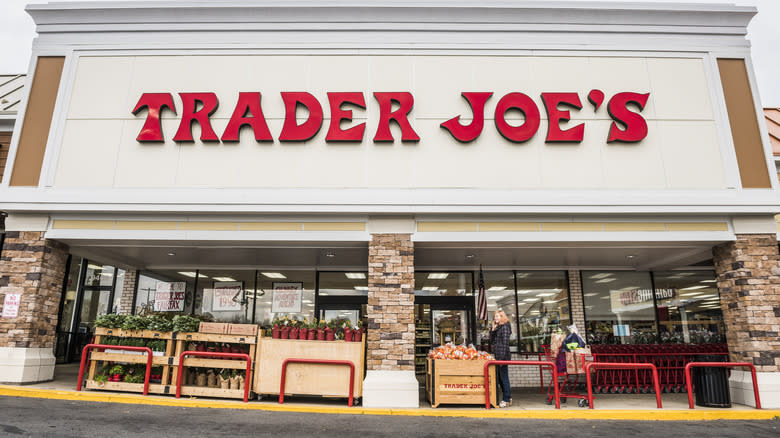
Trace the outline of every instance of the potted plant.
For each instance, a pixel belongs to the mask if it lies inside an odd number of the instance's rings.
[[[281,332],[281,339],[289,339],[290,328],[290,321],[288,317],[289,316],[284,316],[282,320]]]
[[[325,329],[327,325],[326,321],[320,319],[317,326],[317,336],[316,340],[321,341],[325,340]]]
[[[362,320],[358,319],[355,325],[353,332],[353,341],[356,342],[362,342],[362,336],[364,332],[364,328],[362,324]]]
[[[122,375],[124,374],[125,370],[123,366],[119,364],[114,364],[109,370],[108,375],[110,376],[109,381],[114,382],[122,382]]]
[[[348,320],[344,320],[344,321],[341,325],[341,327],[343,331],[343,339],[347,342],[352,342],[352,336],[353,330],[351,326],[351,322]]]
[[[109,381],[109,375],[104,371],[94,377],[94,381],[97,383],[100,388],[104,387],[106,382]]]
[[[317,324],[315,320],[312,320],[308,325],[308,329],[307,340],[316,340],[317,336]]]
[[[308,331],[309,323],[307,318],[304,318],[300,325],[298,329],[298,337],[296,337],[300,340],[306,340],[308,335]]]
[[[298,339],[299,331],[298,325],[298,321],[294,319],[292,320],[291,321],[290,326],[289,339]]]
[[[280,339],[281,335],[281,326],[280,328],[281,323],[280,318],[276,317],[273,322],[273,325],[271,329],[271,335],[272,339]]]
[[[230,371],[227,369],[222,369],[219,374],[219,384],[221,389],[230,389]]]
[[[324,330],[325,332],[325,340],[327,341],[331,341],[335,340],[335,334],[338,322],[334,319],[329,322],[328,323]]]

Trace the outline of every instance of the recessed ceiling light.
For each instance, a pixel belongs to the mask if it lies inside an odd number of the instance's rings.
[[[261,272],[262,275],[268,278],[277,279],[285,279],[288,278],[284,275],[280,273],[274,272]]]
[[[426,286],[428,287],[423,287],[422,290],[427,291],[438,291],[439,289],[438,287],[434,286]]]
[[[354,289],[357,290],[367,290],[370,289],[366,286],[354,286]],[[322,293],[319,294],[322,295]]]
[[[594,282],[596,283],[607,283],[612,282],[617,280],[614,278],[604,278],[596,281]]]
[[[215,280],[218,281],[229,282],[236,281],[234,278],[230,277],[211,277]]]
[[[528,299],[524,299],[523,301],[528,302],[533,302],[541,300],[538,298],[526,298]]]
[[[448,278],[449,273],[429,273],[427,278],[430,279],[444,279]]]
[[[176,254],[175,252],[171,251],[166,254],[169,256],[175,256]]]
[[[518,273],[516,274],[517,278],[526,278],[531,275],[530,274],[530,273]]]
[[[181,271],[177,273],[179,274],[187,277],[193,278],[196,276],[196,272],[181,272]]]
[[[702,285],[695,285],[697,286],[693,286],[680,289],[681,290],[695,290],[707,288],[710,288],[710,286]]]
[[[711,279],[709,280],[705,280],[699,281],[702,283],[715,283],[718,281],[715,279]]]
[[[359,272],[355,273],[345,273],[345,276],[350,279],[365,279],[366,277],[365,273]]]
[[[324,253],[325,257],[332,258],[334,258],[336,256],[335,252],[329,251],[328,251]]]
[[[559,302],[556,300],[547,300],[542,302],[545,304],[553,304]]]
[[[614,274],[610,273],[598,273],[600,274],[595,274],[590,276],[589,278],[594,279],[601,279],[612,276]]]
[[[595,293],[587,293],[582,296],[584,296],[588,297],[592,296],[596,296],[599,294]]]
[[[701,295],[704,293],[702,292],[692,292],[690,293],[680,294],[680,296],[687,296],[685,297]]]
[[[505,286],[493,286],[489,288],[488,287],[487,291],[502,291],[508,288]]]
[[[543,297],[552,296],[556,295],[556,293],[539,293],[535,295],[538,297]]]

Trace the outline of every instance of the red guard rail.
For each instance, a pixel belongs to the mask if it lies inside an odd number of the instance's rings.
[[[657,368],[653,364],[643,363],[610,363],[592,362],[585,365],[586,384],[588,395],[588,401],[590,410],[594,408],[592,384],[591,379],[591,369],[614,369],[623,370],[627,369],[631,370],[648,369],[652,370],[652,377],[657,403],[657,408],[662,409],[661,393],[659,383]]]
[[[182,376],[184,365],[184,360],[186,356],[201,357],[226,358],[234,358],[246,360],[247,364],[244,387],[244,396],[243,401],[248,403],[249,389],[251,383],[250,379],[251,373],[251,367],[252,361],[250,356],[245,353],[233,353],[211,352],[187,351],[183,351],[179,357],[179,364],[177,372],[176,391],[176,398],[180,398],[181,394],[182,380]]]
[[[344,360],[315,359],[303,358],[288,358],[283,361],[282,366],[279,400],[280,405],[284,403],[284,394],[286,378],[287,365],[291,363],[319,364],[332,365],[344,365],[350,367],[348,406],[352,407],[353,405],[354,381],[355,373],[355,366],[352,361]]]
[[[756,407],[756,409],[761,409],[761,406],[757,382],[756,371],[754,365],[750,363],[728,362],[691,362],[685,365],[685,375],[687,392],[688,394],[689,408],[694,410],[694,404],[692,391],[691,372],[691,368],[696,367],[732,367],[741,366],[750,368],[753,385]]]
[[[555,363],[551,361],[528,361],[506,360],[489,360],[485,362],[484,367],[485,405],[486,409],[490,409],[490,394],[489,373],[489,366],[494,365],[525,365],[530,366],[549,367],[552,369],[552,373],[554,392],[555,403],[556,409],[560,409],[560,401],[558,381],[558,372]]]
[[[92,349],[108,349],[145,352],[147,355],[147,362],[146,366],[143,391],[143,396],[148,394],[149,383],[153,356],[152,350],[148,347],[126,346],[122,346],[98,344],[87,344],[83,349],[81,357],[77,386],[76,390],[81,391],[86,361],[87,361],[88,351]]]

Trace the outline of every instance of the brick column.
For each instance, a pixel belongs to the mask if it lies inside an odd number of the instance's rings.
[[[125,273],[121,297],[118,312],[120,314],[128,315],[133,313],[133,300],[135,292],[137,275],[135,269],[127,269]]]
[[[713,254],[730,357],[732,361],[753,363],[760,374],[760,387],[762,403],[765,407],[780,407],[780,329],[780,270],[777,237],[773,234],[740,234],[735,241],[715,246]],[[752,390],[747,373],[737,371],[732,373],[731,386],[734,402],[752,404]]]
[[[582,288],[580,271],[571,269],[568,272],[569,294],[571,307],[570,310],[571,322],[576,325],[581,336],[586,337],[586,328],[584,310],[584,300]]]
[[[414,372],[414,350],[415,334],[414,311],[414,262],[413,245],[410,234],[391,234],[372,234],[369,246],[368,266],[369,270],[368,282],[367,323],[367,374],[364,384],[364,407],[419,407],[418,384]]]
[[[53,352],[56,339],[56,327],[68,253],[68,247],[58,242],[44,239],[43,232],[17,231],[6,232],[6,238],[0,262],[0,303],[4,302],[7,293],[21,294],[19,313],[17,318],[0,318],[0,381],[9,382],[31,382],[52,380],[55,360]]]

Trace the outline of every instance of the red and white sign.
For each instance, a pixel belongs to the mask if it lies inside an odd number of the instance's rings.
[[[182,104],[179,126],[173,138],[177,142],[193,142],[192,127],[193,121],[200,126],[200,140],[206,142],[238,142],[240,129],[246,125],[253,130],[255,141],[270,142],[274,140],[268,126],[262,109],[260,92],[240,92],[232,115],[221,137],[213,130],[210,118],[219,106],[219,99],[214,92],[179,92]],[[613,121],[605,135],[608,142],[637,143],[648,135],[648,124],[640,113],[646,106],[651,93],[620,92],[610,97],[603,109],[606,95],[600,89],[593,89],[585,96],[596,112],[604,112]],[[513,143],[522,143],[531,140],[540,129],[542,117],[539,108],[532,98],[521,92],[510,92],[499,99],[494,113],[495,127],[504,138]],[[319,133],[325,120],[322,104],[309,92],[281,92],[285,112],[284,124],[277,140],[284,142],[307,142]],[[583,110],[583,103],[579,94],[571,92],[542,92],[541,96],[547,119],[546,143],[580,143],[584,140],[585,123],[568,126],[574,112]],[[416,142],[421,141],[408,118],[414,107],[414,96],[408,92],[374,92],[373,96],[378,106],[379,116],[373,139],[375,143],[395,141],[389,125],[393,122],[401,129],[401,142]],[[366,100],[363,92],[327,92],[331,116],[325,142],[363,142],[367,123],[361,123],[342,129],[342,122],[352,122],[353,110],[366,111]],[[140,142],[164,142],[160,117],[166,108],[174,114],[179,114],[171,92],[142,93],[132,112],[136,116],[146,108],[146,120],[136,139]],[[460,142],[470,142],[476,140],[483,130],[485,117],[485,103],[493,96],[493,92],[462,92],[461,95],[468,103],[473,113],[464,115],[472,121],[463,126],[458,115],[439,125]],[[506,113],[516,109],[524,114],[525,121],[519,125],[510,124],[506,119]],[[295,111],[301,105],[309,111],[306,120],[299,122]]]
[[[302,303],[302,296],[303,288],[302,283],[298,282],[292,283],[273,283],[272,313],[301,313]]]
[[[20,304],[21,294],[6,294],[5,296],[2,314],[2,318],[17,318],[18,316]]]
[[[186,291],[186,282],[158,282],[156,286],[156,290],[153,310],[159,312],[180,312],[184,311],[184,307]]]
[[[241,302],[240,297],[243,287],[243,283],[237,281],[235,282],[215,282],[214,284],[212,306],[212,311],[241,311]]]

